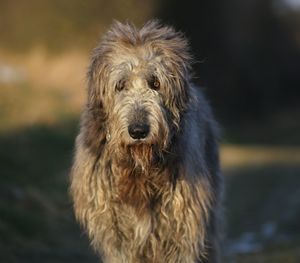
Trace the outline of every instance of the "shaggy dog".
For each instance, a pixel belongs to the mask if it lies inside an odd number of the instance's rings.
[[[71,191],[76,217],[86,230],[93,246],[100,255],[103,262],[116,263],[122,262],[135,263],[164,263],[219,262],[218,233],[218,216],[220,208],[221,180],[219,167],[216,125],[209,106],[198,87],[193,86],[190,77],[190,65],[191,59],[187,42],[181,33],[175,32],[173,28],[161,25],[156,21],[150,21],[140,29],[130,24],[115,23],[105,35],[99,45],[94,49],[88,74],[88,97],[81,119],[81,129],[76,141],[76,151],[71,176]]]

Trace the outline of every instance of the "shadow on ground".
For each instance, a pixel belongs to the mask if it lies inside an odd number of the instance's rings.
[[[77,130],[78,120],[71,120],[55,126],[36,126],[0,135],[0,262],[97,262],[97,258],[89,247],[87,240],[75,222],[72,212],[72,208],[68,193],[68,173],[71,163],[74,140]],[[300,165],[273,165],[264,165],[225,170],[225,180],[227,188],[226,211],[228,240],[225,247],[228,258],[227,262],[299,262],[300,219]]]
[[[38,126],[0,135],[0,168],[1,172],[0,183],[0,262],[98,262],[89,247],[86,239],[75,222],[72,211],[72,206],[68,194],[68,173],[71,163],[74,140],[77,129],[77,121],[71,121],[54,127],[44,126]]]
[[[272,263],[287,262],[300,262],[300,191],[299,187],[300,183],[300,165],[269,164],[265,165],[244,167],[225,171],[226,192],[225,213],[227,220],[227,240],[225,250],[230,262],[268,262]]]

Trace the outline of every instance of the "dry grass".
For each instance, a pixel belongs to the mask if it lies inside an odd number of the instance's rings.
[[[1,110],[0,117],[1,123],[0,130],[11,130],[41,123],[53,124],[58,121],[61,117],[78,114],[83,103],[85,94],[85,73],[87,69],[89,55],[78,51],[71,51],[54,56],[51,56],[42,49],[35,49],[25,55],[15,55],[0,52],[0,64],[7,66],[14,70],[17,78],[8,82],[0,81],[0,106]],[[21,78],[16,75],[22,73]]]
[[[264,146],[244,146],[231,145],[225,144],[221,149],[221,161],[224,169],[234,169],[241,168],[247,166],[263,166],[275,164],[278,165],[293,165],[300,164],[300,147]]]

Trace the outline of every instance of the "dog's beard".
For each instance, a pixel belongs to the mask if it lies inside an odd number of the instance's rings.
[[[154,167],[158,165],[160,157],[161,154],[158,151],[156,146],[142,143],[143,144],[134,144],[128,147],[127,150],[129,158],[132,160],[133,164],[135,170],[139,170],[141,173],[146,174],[150,172]]]
[[[162,154],[158,149],[157,145],[142,143],[136,143],[128,146],[124,146],[116,162],[116,166],[117,178],[116,177],[119,201],[135,208],[138,215],[141,214],[154,206],[160,198],[164,186],[168,178],[166,178],[166,173],[163,172],[164,168],[163,158]]]

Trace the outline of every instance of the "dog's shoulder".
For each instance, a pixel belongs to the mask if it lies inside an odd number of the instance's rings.
[[[189,88],[189,99],[187,105],[186,110],[183,115],[183,121],[182,144],[186,150],[190,152],[194,152],[194,156],[199,154],[203,154],[204,148],[206,141],[209,137],[214,140],[218,138],[218,127],[217,123],[214,118],[210,105],[201,87],[191,84]]]

